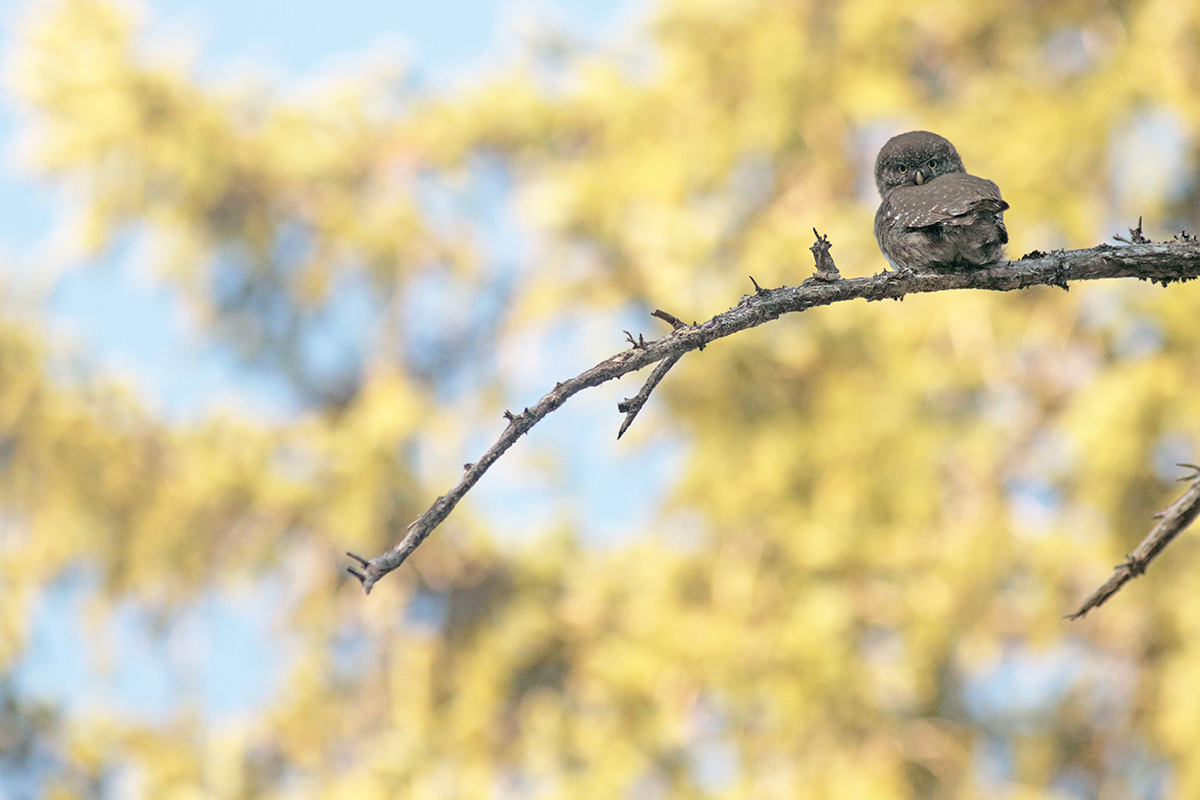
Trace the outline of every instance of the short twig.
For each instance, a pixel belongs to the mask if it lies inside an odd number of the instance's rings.
[[[369,561],[353,553],[348,551],[346,555],[356,561],[364,568],[369,567]],[[366,578],[364,573],[352,567],[347,567],[346,571],[360,580],[360,582],[365,582]]]
[[[677,317],[667,312],[657,308],[650,316],[658,318],[671,324],[674,330],[678,330],[689,326]]]
[[[680,353],[666,358],[658,363],[641,389],[635,397],[627,399],[618,404],[618,411],[626,415],[618,431],[617,438],[620,439],[630,426],[648,399],[651,393],[666,374],[679,360],[684,354]]]
[[[830,253],[832,245],[827,236],[819,233],[815,227],[812,231],[816,237],[814,244],[809,248],[815,258],[815,272],[811,277],[816,280],[830,282],[840,280],[842,277]]]
[[[1119,235],[1114,235],[1112,239],[1128,244],[1140,244],[1151,243],[1151,240],[1145,237],[1142,230],[1142,216],[1139,219],[1137,227],[1129,229],[1130,237],[1127,239]]]

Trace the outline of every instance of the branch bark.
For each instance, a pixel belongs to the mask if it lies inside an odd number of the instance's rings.
[[[653,341],[641,341],[568,380],[559,383],[537,403],[517,414],[505,411],[508,424],[496,442],[476,463],[466,465],[460,481],[411,524],[406,535],[394,548],[371,559],[347,553],[360,567],[347,570],[359,580],[367,594],[380,578],[399,567],[447,516],[484,473],[525,433],[578,392],[669,359],[673,361],[716,340],[762,325],[783,315],[850,300],[901,300],[908,294],[968,289],[1010,291],[1043,284],[1067,289],[1069,281],[1133,278],[1166,284],[1200,277],[1200,242],[1193,240],[1165,243],[1138,243],[1120,248],[1106,245],[1084,250],[1029,254],[1018,261],[998,263],[991,268],[949,273],[886,272],[868,277],[841,279],[828,253],[829,241],[820,235],[813,249],[819,271],[798,286],[756,290],[754,294],[743,296],[736,306],[698,325],[683,325]]]

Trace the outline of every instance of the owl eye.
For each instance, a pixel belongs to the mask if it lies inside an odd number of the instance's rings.
[[[907,165],[902,165],[898,167],[898,172],[901,174],[905,174],[908,170],[908,169]]]
[[[937,159],[933,159],[929,161],[928,165],[931,169],[935,169],[938,167],[939,163]]]

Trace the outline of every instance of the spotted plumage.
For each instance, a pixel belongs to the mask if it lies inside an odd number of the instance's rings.
[[[952,144],[941,136],[925,131],[912,131],[894,137],[885,144],[876,159],[875,178],[882,200],[875,217],[874,232],[881,249],[893,268],[917,271],[939,271],[976,268],[1003,258],[1003,248],[1009,239],[1002,214],[1008,207],[995,183],[966,173],[960,156]]]

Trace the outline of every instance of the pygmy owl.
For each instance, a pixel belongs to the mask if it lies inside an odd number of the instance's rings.
[[[1010,206],[1002,198],[995,182],[968,174],[956,149],[947,139],[928,131],[912,131],[892,137],[881,149],[875,163],[875,178],[882,200],[875,217],[874,232],[881,250],[894,268],[918,271],[944,271],[976,268],[1003,258],[1003,246],[1009,240],[1002,213]]]

